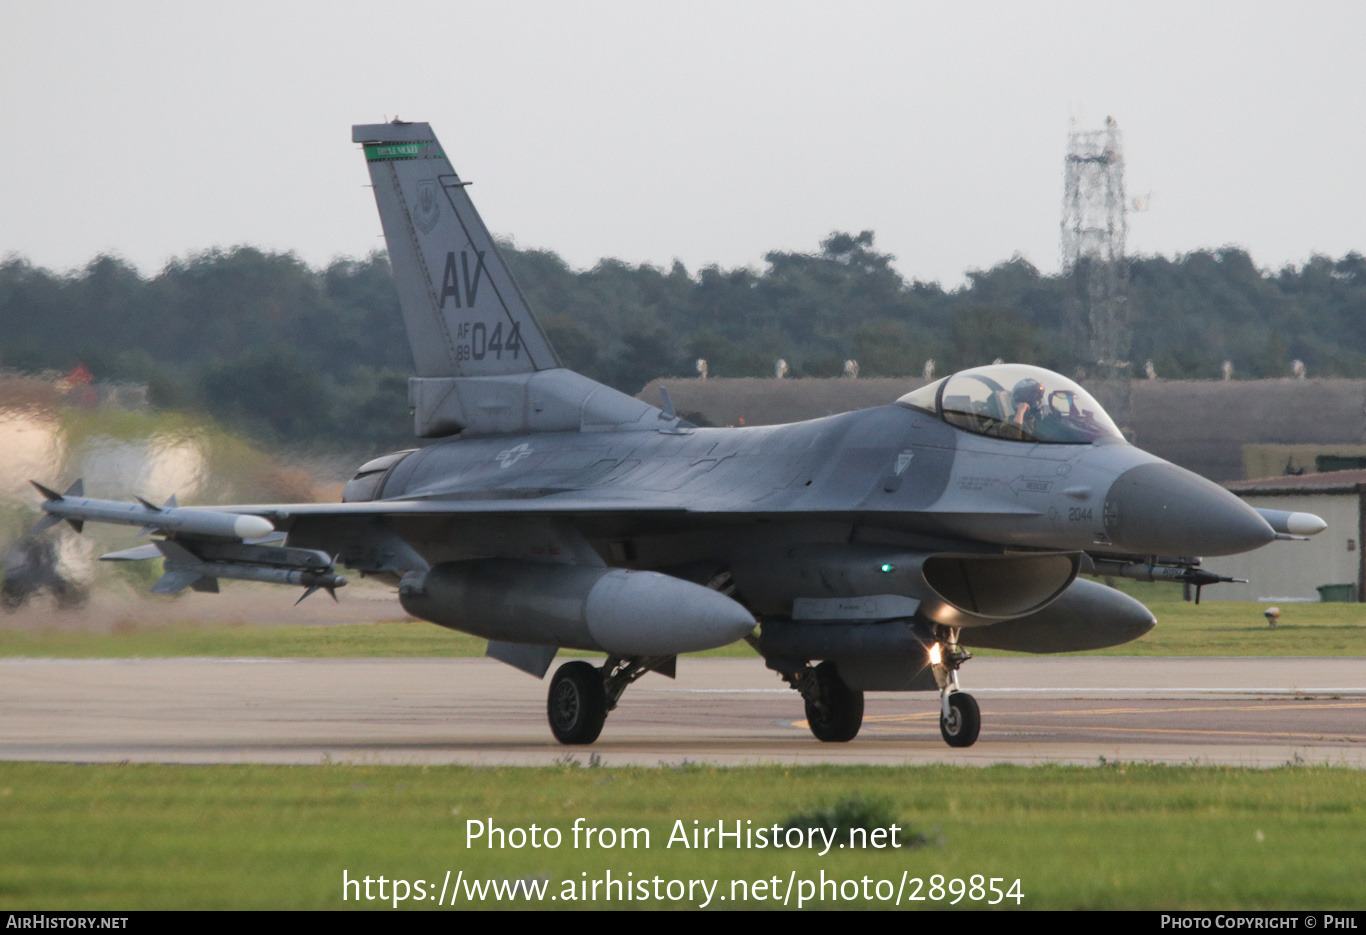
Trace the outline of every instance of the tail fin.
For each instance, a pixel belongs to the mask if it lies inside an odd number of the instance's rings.
[[[396,123],[353,126],[353,140],[364,146],[417,372],[409,381],[409,403],[414,408],[415,434],[424,438],[541,432],[665,429],[683,424],[679,418],[562,368],[473,205],[427,123]]]
[[[395,123],[353,126],[353,142],[363,143],[418,377],[481,377],[527,374],[560,366],[553,350],[512,277],[465,189],[427,123]]]

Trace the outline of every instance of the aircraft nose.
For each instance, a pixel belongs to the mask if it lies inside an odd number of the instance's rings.
[[[1106,531],[1114,544],[1134,553],[1199,556],[1236,554],[1254,549],[1275,540],[1276,532],[1260,514],[1226,490],[1200,476],[1166,462],[1139,465],[1124,472],[1114,481],[1105,500],[1104,517]]]

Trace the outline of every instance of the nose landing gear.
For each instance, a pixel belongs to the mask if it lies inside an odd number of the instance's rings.
[[[960,690],[957,671],[961,664],[971,658],[971,654],[958,645],[958,628],[941,628],[941,641],[931,647],[930,656],[932,670],[940,691],[941,708],[940,725],[941,736],[949,746],[959,748],[971,747],[979,737],[981,724],[980,708],[974,697]]]

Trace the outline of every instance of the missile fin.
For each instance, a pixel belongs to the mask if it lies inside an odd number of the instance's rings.
[[[45,531],[60,523],[62,518],[51,514],[45,514],[43,518],[37,523],[31,531],[31,534],[35,535]]]
[[[172,570],[166,572],[152,587],[152,592],[163,594],[176,594],[200,580],[203,576],[192,570]]]
[[[106,554],[100,556],[100,561],[131,561],[151,559],[162,557],[162,553],[156,544],[148,544]]]
[[[174,508],[178,507],[178,503],[176,495],[172,494],[165,503],[164,508]]]
[[[77,479],[59,499],[70,496],[73,497],[84,497],[83,483],[83,479]]]
[[[30,482],[39,492],[43,494],[46,500],[63,500],[63,495],[31,479]]]
[[[67,518],[67,523],[78,533],[82,533],[84,521],[80,519]]]
[[[184,563],[201,563],[202,559],[175,541],[169,540],[160,540],[154,543],[159,552],[169,560]]]
[[[135,499],[150,511],[159,513],[162,512],[162,508],[157,506],[140,496],[135,496]]]
[[[315,585],[306,589],[300,598],[296,602],[294,606],[298,606],[304,600],[320,589],[320,586]],[[334,598],[335,600],[335,593]]]

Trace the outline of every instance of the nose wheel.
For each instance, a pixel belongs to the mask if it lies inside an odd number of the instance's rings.
[[[980,707],[974,697],[966,693],[958,691],[946,695],[947,713],[941,713],[940,724],[941,736],[950,747],[969,747],[975,743],[979,735],[981,723]]]
[[[940,690],[941,709],[940,724],[941,736],[950,747],[960,748],[970,747],[978,740],[981,724],[980,708],[974,697],[960,690],[957,669],[972,656],[958,645],[958,629],[942,627],[940,634],[941,640],[930,648],[930,660],[933,673]]]

